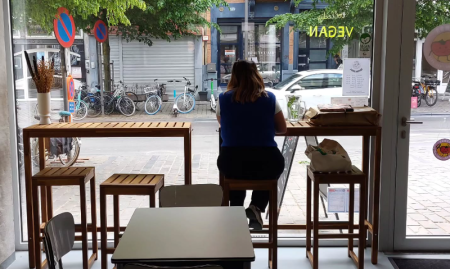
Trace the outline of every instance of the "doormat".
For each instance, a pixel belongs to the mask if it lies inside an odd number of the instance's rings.
[[[440,259],[413,259],[393,258],[389,258],[390,262],[391,262],[395,269],[449,269],[450,267],[450,260]]]

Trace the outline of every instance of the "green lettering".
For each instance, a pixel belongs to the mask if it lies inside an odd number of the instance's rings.
[[[318,27],[316,26],[315,25],[314,30],[313,32],[313,28],[314,27],[310,26],[310,37],[314,36],[317,37]]]
[[[319,36],[320,37],[321,37],[323,33],[325,37],[328,37],[325,25],[323,28],[322,26]]]
[[[329,36],[330,38],[334,38],[336,35],[336,27],[332,26],[330,26],[329,29]]]
[[[348,31],[348,27],[346,27],[347,35],[349,37],[351,37],[352,32],[354,28],[355,27],[352,27],[350,32]]]
[[[339,26],[338,29],[339,27],[339,33],[338,37],[344,37],[345,35],[345,30],[343,26]]]

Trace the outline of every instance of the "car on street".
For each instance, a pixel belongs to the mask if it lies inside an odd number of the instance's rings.
[[[337,69],[321,69],[319,70],[311,70],[299,72],[284,80],[273,87],[266,87],[266,90],[273,93],[276,97],[282,108],[285,117],[287,117],[287,95],[293,95],[299,97],[301,101],[303,101],[307,111],[310,107],[314,107],[320,104],[330,104],[332,97],[342,97],[342,84],[343,70]]]

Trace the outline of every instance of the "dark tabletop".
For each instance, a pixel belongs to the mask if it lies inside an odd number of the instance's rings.
[[[215,261],[246,261],[250,262],[255,260],[255,256],[244,207],[199,207],[185,208],[156,208],[136,209],[112,257],[112,263],[166,261],[201,261],[206,260]]]

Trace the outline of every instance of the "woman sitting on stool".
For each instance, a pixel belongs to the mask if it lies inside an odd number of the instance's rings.
[[[232,75],[226,91],[219,96],[216,111],[218,121],[221,126],[221,136],[223,141],[217,163],[219,169],[228,179],[253,180],[269,180],[278,179],[284,169],[284,159],[275,141],[275,134],[282,134],[286,132],[286,124],[284,116],[274,94],[266,91],[263,80],[257,69],[255,63],[247,61],[236,61],[232,68]],[[261,230],[263,226],[261,212],[265,211],[269,201],[269,191],[253,191],[251,204],[246,210],[250,228]],[[230,191],[230,206],[243,206],[247,191]]]

